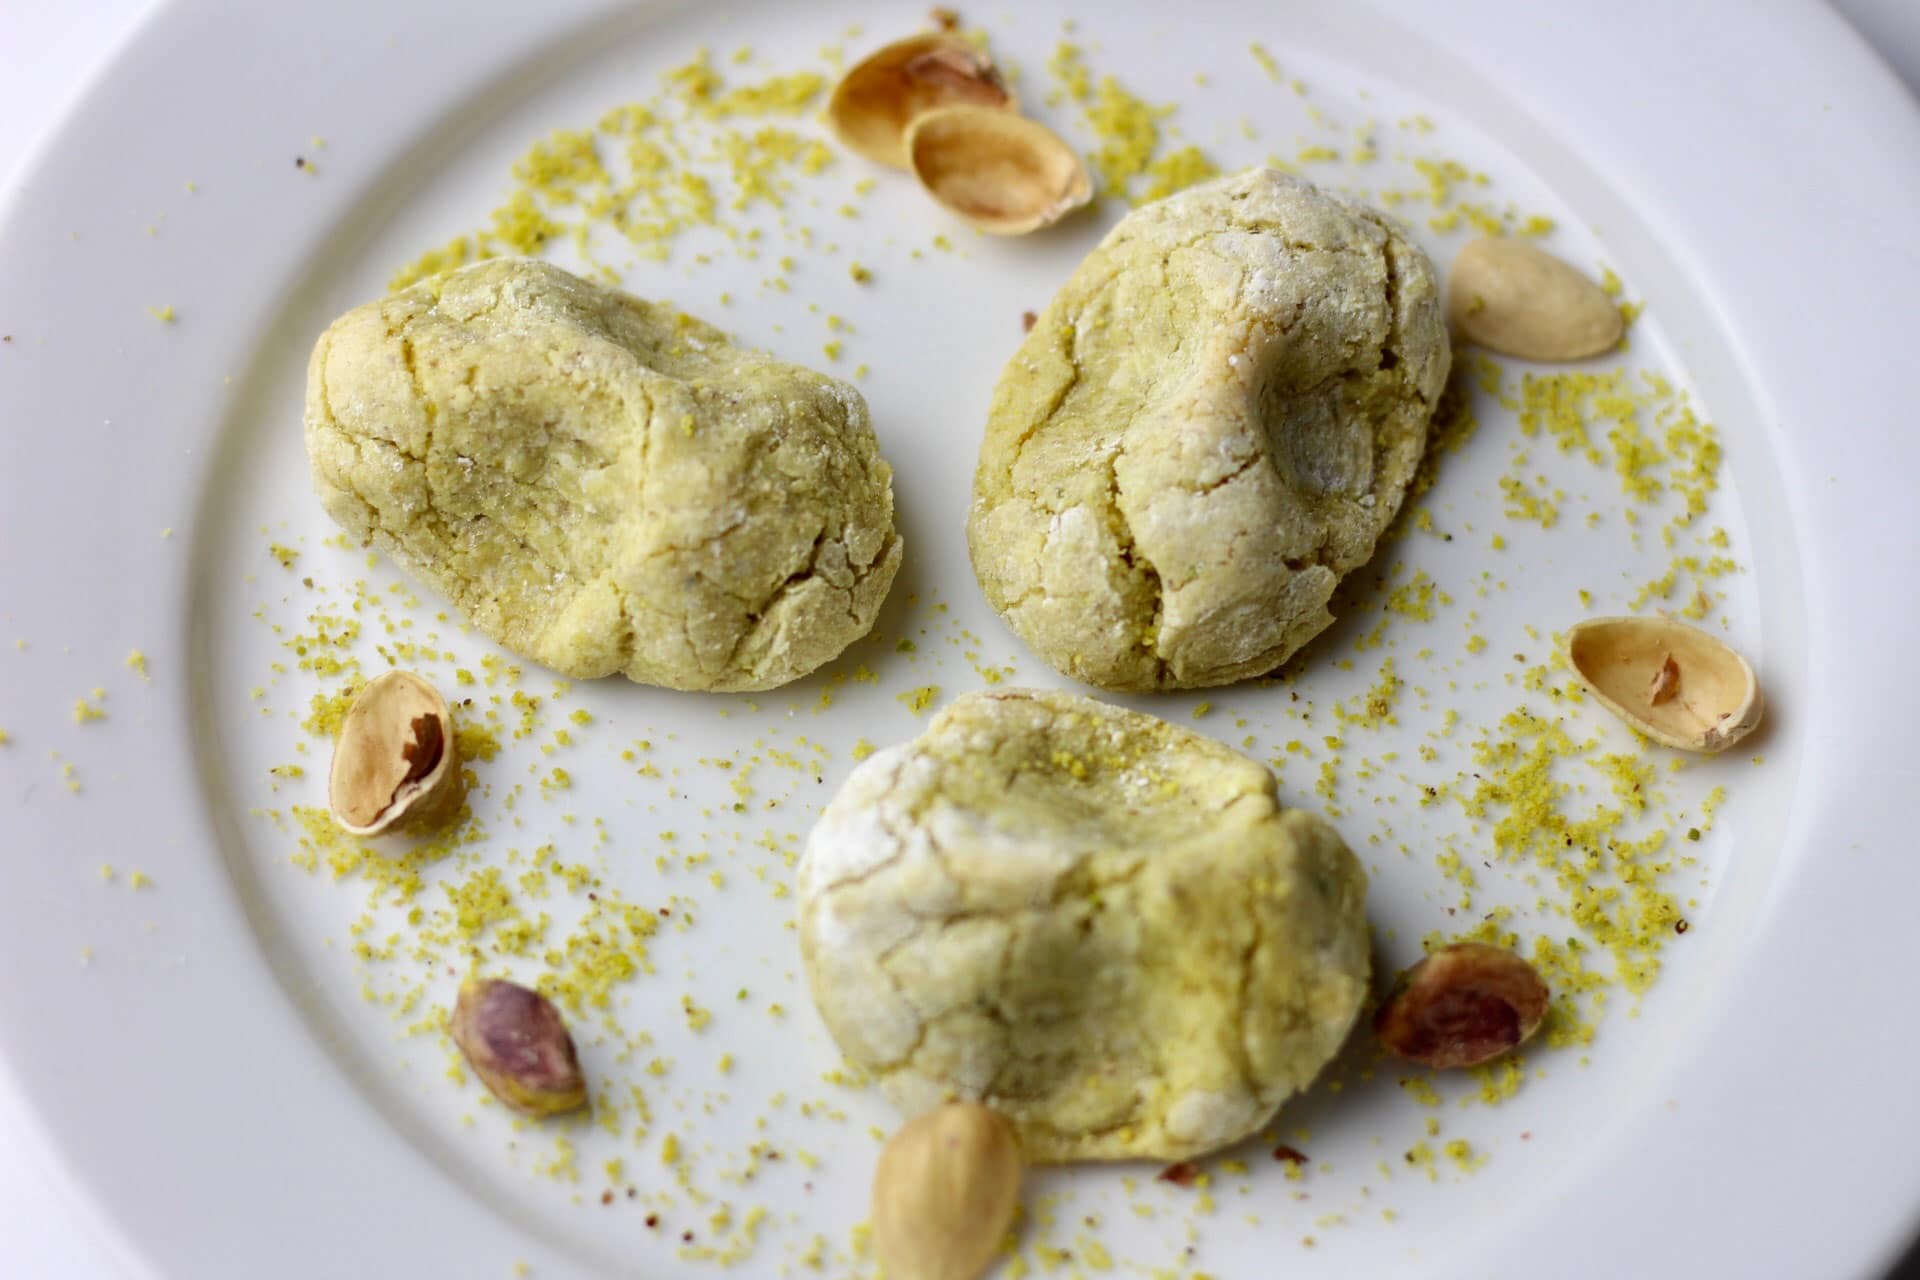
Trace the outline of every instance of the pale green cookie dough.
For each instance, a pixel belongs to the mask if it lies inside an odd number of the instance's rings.
[[[1129,214],[1086,259],[1041,314],[996,386],[977,469],[967,535],[983,592],[1026,643],[1062,673],[1105,688],[1136,690],[1217,685],[1271,671],[1333,620],[1327,604],[1340,578],[1366,561],[1400,504],[1424,449],[1429,419],[1447,376],[1450,352],[1435,275],[1427,257],[1381,214],[1277,171],[1258,169],[1200,185]]]
[[[855,770],[811,832],[799,869],[801,943],[813,996],[837,1044],[911,1114],[952,1095],[983,1100],[1008,1117],[1031,1160],[1184,1158],[1235,1142],[1257,1130],[1281,1101],[1306,1086],[1343,1043],[1366,998],[1369,961],[1364,870],[1324,820],[1280,807],[1270,771],[1214,741],[1152,717],[1069,694],[1010,691],[969,694],[944,709],[920,739],[876,753]]]
[[[847,384],[741,347],[697,319],[531,260],[493,260],[458,269],[347,313],[320,336],[309,365],[305,436],[316,487],[329,513],[354,537],[379,547],[452,599],[482,631],[508,648],[574,678],[622,673],[636,682],[688,690],[762,690],[812,672],[869,630],[901,560],[890,482],[861,396]]]

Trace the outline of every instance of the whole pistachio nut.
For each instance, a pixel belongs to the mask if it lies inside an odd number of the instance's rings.
[[[1487,237],[1468,242],[1456,256],[1446,285],[1449,323],[1467,340],[1497,352],[1535,361],[1571,361],[1598,355],[1615,348],[1624,332],[1624,320],[1617,305],[1599,285],[1564,261],[1524,240],[1509,237]]]
[[[890,1280],[975,1280],[992,1260],[1013,1217],[1022,1178],[1019,1146],[1008,1123],[990,1108],[973,1102],[952,1102],[918,1116],[902,1127],[882,1150],[875,1174],[871,1211],[877,1254]]]

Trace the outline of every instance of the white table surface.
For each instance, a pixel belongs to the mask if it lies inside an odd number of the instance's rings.
[[[0,218],[37,150],[76,99],[148,13],[165,0],[0,0]],[[37,1124],[0,1076],[0,1276],[25,1280],[131,1280],[145,1272],[122,1252],[105,1220],[69,1186]],[[1831,0],[1841,11],[1920,96],[1920,4],[1912,0]],[[1899,1274],[1920,1278],[1920,1259],[1910,1257]],[[210,1228],[219,1206],[206,1206]],[[1758,16],[1770,0],[1755,5]]]

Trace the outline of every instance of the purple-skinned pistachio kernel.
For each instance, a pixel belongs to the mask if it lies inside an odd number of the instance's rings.
[[[462,984],[450,1022],[450,1034],[472,1068],[492,1093],[514,1110],[537,1117],[556,1115],[583,1107],[588,1095],[573,1041],[557,1008],[539,993],[505,980],[472,978]]]

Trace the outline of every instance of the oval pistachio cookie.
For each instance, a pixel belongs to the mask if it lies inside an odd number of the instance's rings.
[[[1154,717],[1069,694],[1013,690],[965,695],[942,711],[919,739],[873,754],[854,771],[810,834],[799,869],[800,939],[812,993],[837,1044],[911,1114],[952,1096],[981,1100],[1008,1118],[1031,1160],[1179,1159],[1224,1146],[1255,1132],[1281,1102],[1310,1082],[1344,1041],[1366,999],[1369,959],[1365,872],[1335,831],[1315,815],[1281,808],[1270,771],[1215,741]]]
[[[1339,579],[1366,561],[1401,503],[1424,449],[1429,422],[1451,359],[1436,277],[1427,257],[1384,215],[1275,170],[1256,169],[1194,187],[1127,215],[1079,267],[1039,317],[996,385],[976,472],[968,532],[974,570],[988,599],[1026,643],[1060,672],[1106,689],[1137,690],[1221,685],[1272,670],[1333,621],[1328,605]]]
[[[380,548],[450,598],[485,633],[508,648],[572,677],[624,674],[636,682],[688,690],[763,690],[809,674],[869,630],[901,560],[888,465],[881,458],[864,400],[849,384],[742,347],[699,319],[531,260],[493,260],[457,269],[348,312],[320,336],[309,365],[305,436],[316,487],[328,511],[352,536]]]

